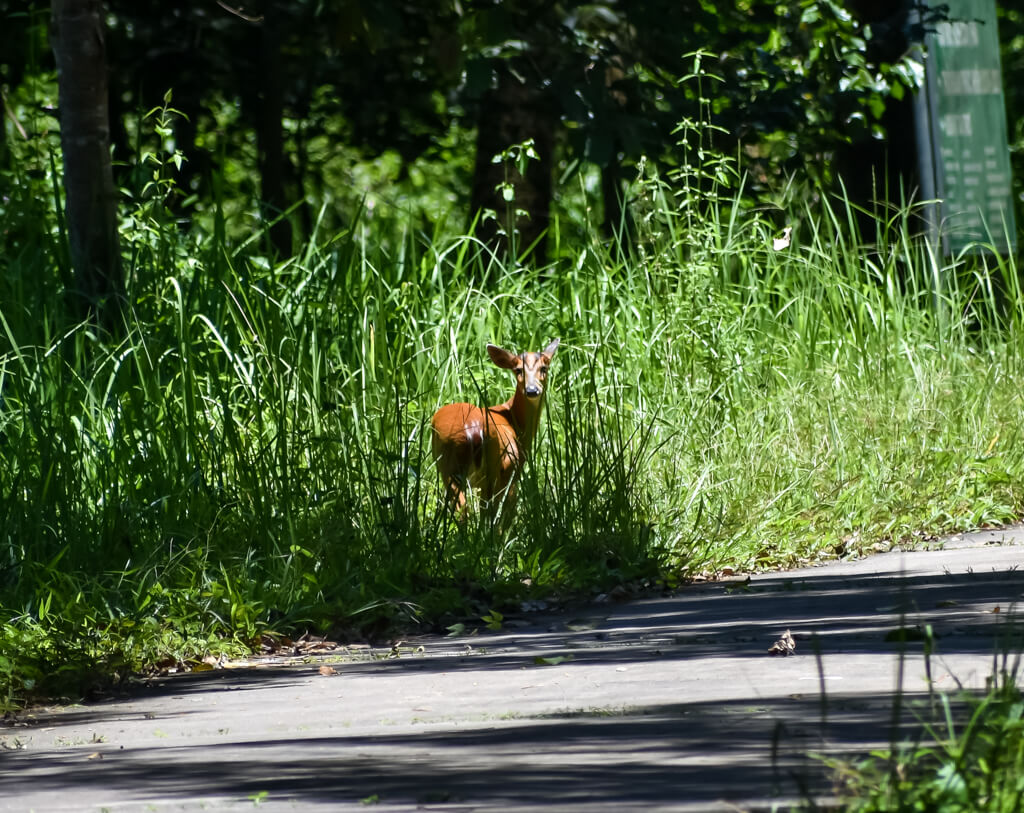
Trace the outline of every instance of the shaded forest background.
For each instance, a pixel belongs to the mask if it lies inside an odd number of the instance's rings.
[[[288,257],[318,229],[327,235],[382,207],[411,213],[427,235],[439,228],[463,232],[482,209],[499,213],[476,224],[480,236],[492,243],[518,225],[520,250],[532,248],[541,263],[548,257],[550,213],[577,210],[564,227],[582,219],[581,207],[599,211],[607,235],[628,221],[623,188],[642,158],[670,169],[686,162],[692,144],[678,134],[679,122],[708,119],[709,147],[739,155],[749,196],[767,203],[793,180],[844,184],[860,203],[914,194],[914,166],[909,95],[917,80],[907,58],[915,30],[908,3],[814,0],[787,3],[650,0],[643,2],[417,2],[382,0],[164,4],[109,1],[105,7],[111,133],[117,185],[133,201],[153,192],[145,156],[157,146],[143,119],[172,93],[163,146],[182,157],[167,208],[182,227],[221,230],[237,242],[270,222],[268,256]],[[5,125],[0,131],[0,165],[10,186],[12,165],[31,165],[51,153],[30,142],[57,138],[55,72],[48,36],[49,5],[7,1],[1,4],[0,65]],[[1009,117],[1019,184],[1024,138],[1021,126],[1024,17],[1019,9],[999,8]],[[529,140],[533,147],[523,175],[495,157]],[[710,77],[701,89],[679,80],[693,70],[693,52],[706,51],[701,67]],[[518,209],[529,216],[508,214],[502,184]]]

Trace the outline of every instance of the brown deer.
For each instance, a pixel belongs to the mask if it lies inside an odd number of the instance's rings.
[[[503,521],[510,519],[515,509],[516,480],[536,434],[545,397],[548,370],[560,340],[556,338],[541,352],[527,352],[517,355],[491,344],[487,344],[487,351],[494,365],[515,372],[516,388],[514,395],[505,404],[484,408],[466,403],[453,403],[441,407],[432,418],[432,453],[445,490],[447,505],[461,521],[468,511],[466,491],[471,487],[476,489],[484,510],[493,522],[499,507],[503,505]]]

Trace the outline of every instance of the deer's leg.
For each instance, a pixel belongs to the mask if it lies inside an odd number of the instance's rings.
[[[463,521],[468,510],[468,506],[465,493],[466,485],[454,476],[444,476],[443,481],[445,494],[444,499],[445,509],[450,512],[457,521]]]
[[[507,531],[515,515],[517,500],[517,492],[515,478],[513,477],[507,485],[504,492],[504,497],[501,503],[501,514],[499,520],[499,531],[502,535]]]
[[[510,433],[503,438],[498,479],[499,500],[501,505],[500,532],[505,532],[515,516],[517,501],[517,482],[522,462],[520,454],[520,447],[516,437]]]
[[[500,496],[496,496],[492,481],[488,480],[477,487],[477,495],[480,513],[487,518],[489,523],[493,523],[496,508],[500,501]]]
[[[487,498],[485,503],[487,516],[490,524],[501,536],[505,534],[514,517],[516,506],[516,477],[517,471],[514,465],[504,465],[511,461],[505,459],[495,475],[487,484],[486,491]]]

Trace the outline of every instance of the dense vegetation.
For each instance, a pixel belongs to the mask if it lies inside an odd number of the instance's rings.
[[[842,193],[837,158],[867,146],[905,64],[858,62],[867,24],[837,3],[741,4],[721,16],[705,1],[692,27],[724,49],[684,60],[655,15],[596,4],[591,28],[531,15],[528,3],[503,16],[484,3],[451,4],[460,38],[438,51],[442,29],[415,27],[425,4],[389,2],[341,38],[338,18],[312,25],[304,14],[350,11],[360,4],[291,4],[272,47],[289,59],[277,120],[284,137],[272,155],[256,112],[272,90],[242,55],[252,41],[238,16],[210,19],[207,7],[183,3],[153,15],[110,2],[110,59],[118,79],[115,146],[127,304],[115,330],[75,316],[64,293],[72,285],[60,190],[64,167],[55,125],[56,87],[41,7],[26,15],[2,2],[9,53],[0,176],[0,705],[17,705],[39,692],[78,694],[89,682],[164,662],[246,650],[267,630],[382,636],[397,625],[439,625],[501,613],[524,600],[647,582],[673,584],[719,568],[760,569],[865,552],[922,534],[1010,521],[1024,508],[1022,303],[1015,258],[933,256],[916,236],[917,210],[909,195],[875,203]],[[508,396],[512,380],[486,362],[485,342],[534,350],[562,337],[536,453],[525,471],[518,522],[502,537],[478,520],[460,528],[442,511],[424,429],[437,405],[456,398],[496,404]],[[510,145],[495,166],[515,180],[510,211],[536,163],[558,169],[542,257],[520,255],[469,216],[483,98],[473,71],[514,72],[528,42],[561,95],[587,104],[555,110],[552,152]],[[199,51],[166,34],[186,17],[206,39]],[[750,72],[729,56],[750,49],[762,63]],[[310,31],[340,37],[296,50]],[[1024,23],[1019,12],[1003,12],[1010,38]],[[828,34],[838,47],[824,55],[813,44]],[[600,91],[569,80],[600,75]],[[830,98],[817,83],[846,88]],[[366,70],[391,58],[392,72]]]
[[[1024,776],[1021,771],[1024,754],[1024,702],[1019,685],[1020,661],[1020,641],[1016,631],[1008,634],[1015,643],[1003,642],[993,658],[987,693],[981,696],[963,691],[956,699],[940,693],[931,693],[927,700],[911,701],[914,715],[922,723],[918,730],[893,743],[890,749],[879,750],[856,760],[825,759],[837,771],[839,793],[849,813],[879,813],[897,810],[941,811],[945,813],[1006,812],[1018,810],[1024,802]],[[935,642],[928,630],[923,651],[931,654]]]

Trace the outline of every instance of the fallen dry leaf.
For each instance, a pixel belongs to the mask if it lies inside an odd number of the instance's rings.
[[[295,654],[315,654],[333,651],[337,648],[337,643],[332,641],[327,640],[325,636],[315,636],[307,632],[294,641],[292,647]]]
[[[319,668],[319,674],[322,676],[333,676],[338,674],[336,669],[329,665],[321,665]]]
[[[1000,436],[998,432],[993,436],[984,453],[984,456],[987,457],[991,456],[995,448]]]
[[[628,601],[632,596],[631,591],[625,586],[621,584],[617,584],[608,593],[609,598],[614,601]]]
[[[787,656],[795,654],[795,641],[788,628],[779,639],[769,648],[768,653],[774,656]]]

